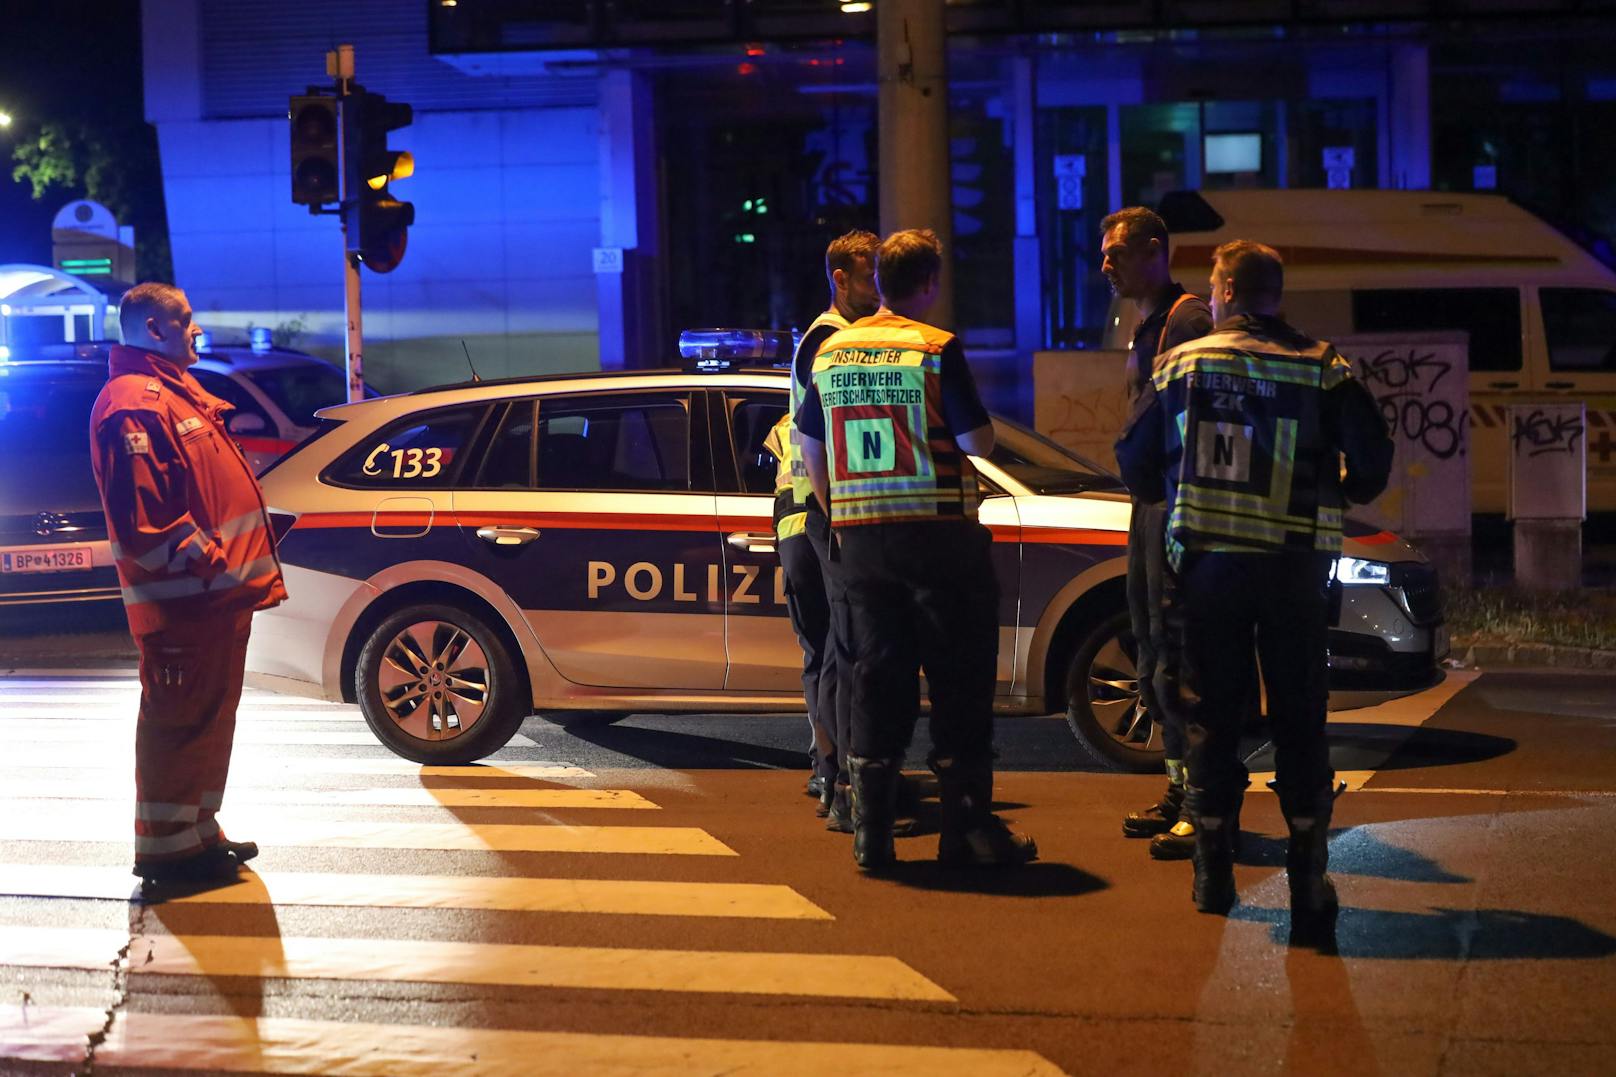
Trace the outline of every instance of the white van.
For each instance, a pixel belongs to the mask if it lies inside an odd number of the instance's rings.
[[[1245,190],[1171,193],[1160,207],[1173,234],[1171,264],[1184,287],[1205,295],[1212,251],[1231,239],[1253,239],[1276,247],[1286,259],[1285,319],[1309,334],[1327,339],[1361,333],[1465,330],[1470,337],[1469,413],[1473,512],[1504,513],[1507,499],[1506,405],[1581,400],[1587,404],[1588,504],[1590,511],[1616,511],[1616,274],[1555,229],[1502,196],[1399,191]],[[1115,303],[1104,346],[1124,348],[1137,316]]]

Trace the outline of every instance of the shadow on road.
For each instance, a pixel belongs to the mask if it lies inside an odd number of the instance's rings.
[[[1573,918],[1504,909],[1437,909],[1422,913],[1343,907],[1337,923],[1334,952],[1345,958],[1398,960],[1449,960],[1598,959],[1616,954],[1616,939]],[[1289,938],[1289,910],[1239,905],[1230,913],[1231,919],[1270,924],[1272,939],[1283,946]]]
[[[1016,869],[965,868],[945,866],[932,859],[902,860],[891,869],[882,873],[878,878],[916,889],[1026,898],[1080,896],[1109,889],[1111,884],[1105,879],[1068,864],[1040,861]],[[907,855],[904,846],[900,843],[900,855]]]
[[[1369,827],[1350,827],[1331,830],[1330,871],[1336,874],[1365,876],[1412,883],[1461,884],[1472,882],[1471,877],[1450,873],[1436,862],[1417,852],[1387,843]],[[1239,864],[1281,868],[1285,862],[1287,838],[1242,831]]]
[[[566,734],[595,745],[667,769],[765,769],[798,770],[807,775],[807,754],[805,750],[789,750],[687,733],[586,720],[570,720],[560,725]]]

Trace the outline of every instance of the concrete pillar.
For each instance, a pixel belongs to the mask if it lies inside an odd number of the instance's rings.
[[[653,94],[646,76],[634,70],[610,70],[601,75],[599,112],[600,234],[602,257],[597,258],[596,274],[600,361],[603,370],[637,369],[666,365],[673,354],[674,341],[664,322],[663,292],[657,261],[660,224],[657,216],[658,194]]]
[[[1388,162],[1383,171],[1382,186],[1398,189],[1427,190],[1431,185],[1430,82],[1428,46],[1422,43],[1400,43],[1393,46],[1388,62],[1390,66],[1390,92],[1386,107],[1389,152],[1383,157]]]
[[[1015,346],[1030,372],[1031,354],[1044,346],[1043,295],[1041,253],[1037,229],[1036,174],[1036,84],[1033,57],[1023,56],[1012,60],[1012,134],[1014,149],[1015,231],[1014,250]]]
[[[880,223],[883,234],[906,228],[931,228],[943,243],[944,260],[940,295],[927,320],[945,328],[953,328],[952,218],[944,0],[882,0],[876,5],[878,42]]]
[[[1579,589],[1581,585],[1582,551],[1582,522],[1574,519],[1517,519],[1514,523],[1514,580],[1517,587],[1530,591],[1566,591]]]

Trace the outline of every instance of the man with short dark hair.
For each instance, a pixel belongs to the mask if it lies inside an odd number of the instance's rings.
[[[1178,673],[1180,703],[1187,707],[1188,771],[1186,805],[1195,826],[1193,901],[1202,912],[1226,914],[1235,902],[1232,823],[1248,778],[1237,752],[1254,651],[1261,661],[1276,757],[1277,789],[1290,834],[1287,857],[1293,943],[1327,943],[1339,904],[1326,872],[1333,788],[1326,736],[1328,611],[1331,570],[1340,551],[1343,505],[1371,500],[1385,488],[1394,449],[1377,405],[1333,346],[1307,337],[1279,318],[1284,264],[1272,247],[1239,240],[1216,249],[1210,280],[1214,333],[1162,355],[1136,417],[1117,444],[1117,456],[1131,491],[1140,498],[1166,498],[1166,552],[1180,595],[1169,617],[1169,668]]]
[[[1168,784],[1158,802],[1124,817],[1123,832],[1128,837],[1151,838],[1149,853],[1156,859],[1187,859],[1193,851],[1193,826],[1183,810],[1185,741],[1182,715],[1154,690],[1163,642],[1163,530],[1165,519],[1161,506],[1133,497],[1128,542],[1127,596],[1132,630],[1136,645],[1136,671],[1140,705],[1161,730]],[[1129,347],[1125,386],[1130,403],[1136,403],[1151,377],[1158,355],[1212,330],[1212,319],[1206,304],[1171,278],[1168,230],[1161,217],[1146,207],[1128,207],[1102,220],[1102,271],[1119,297],[1133,301],[1140,314]]]
[[[840,656],[846,645],[834,637],[832,611],[842,600],[829,550],[830,525],[809,481],[792,418],[810,386],[812,364],[819,345],[832,334],[880,307],[874,284],[874,261],[879,238],[869,231],[853,230],[833,240],[826,249],[825,266],[831,301],[829,308],[816,317],[800,339],[793,359],[788,412],[771,431],[765,445],[778,459],[774,517],[777,548],[786,579],[788,614],[803,651],[803,685],[811,732],[810,754],[813,770],[808,789],[820,798],[819,816],[828,816],[827,829],[852,832],[845,764],[848,700],[840,690]]]
[[[122,344],[110,349],[109,379],[93,407],[90,430],[93,468],[102,499],[129,622],[140,656],[141,695],[135,733],[135,873],[148,883],[219,885],[236,879],[239,864],[258,854],[255,843],[228,841],[215,821],[226,783],[252,613],[286,599],[267,514],[252,469],[223,426],[223,415],[231,406],[207,394],[186,369],[197,361],[195,342],[200,333],[184,292],[168,284],[142,283],[126,292],[119,309]]]
[[[924,669],[931,705],[932,770],[938,775],[942,813],[937,859],[948,864],[1015,865],[1035,858],[1036,846],[992,814],[993,704],[998,644],[998,590],[990,558],[992,535],[976,521],[977,485],[970,455],[992,452],[995,434],[955,335],[919,321],[938,296],[942,247],[931,230],[906,230],[887,236],[877,252],[876,277],[882,309],[829,337],[817,350],[810,389],[796,416],[809,476],[834,529],[853,656],[849,770],[855,859],[863,870],[881,870],[896,861],[893,833],[900,770],[918,714],[918,674]]]

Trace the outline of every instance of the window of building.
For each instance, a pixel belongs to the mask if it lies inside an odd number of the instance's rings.
[[[469,443],[487,409],[485,404],[431,411],[395,422],[358,444],[329,469],[322,478],[337,485],[374,489],[445,489],[453,487],[462,449]]]
[[[671,394],[615,394],[548,397],[540,403],[538,427],[538,487],[548,490],[618,490],[684,492],[690,489],[691,427],[688,398]]]
[[[1363,333],[1387,332],[1466,331],[1469,335],[1469,371],[1520,371],[1522,364],[1521,318],[1519,291],[1515,288],[1426,288],[1404,289],[1354,290],[1353,295],[1354,331]]]
[[[1551,371],[1584,372],[1616,372],[1616,292],[1599,289],[1562,288],[1542,288],[1540,297]]]

